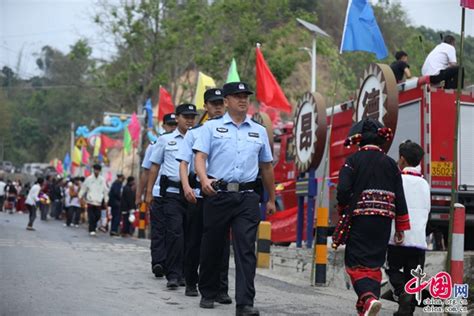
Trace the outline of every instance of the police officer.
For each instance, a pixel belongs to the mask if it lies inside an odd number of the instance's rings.
[[[249,106],[249,95],[253,94],[246,83],[240,82],[226,83],[223,88],[224,101],[228,112],[222,117],[205,122],[192,149],[196,151],[195,166],[204,193],[203,234],[200,259],[199,288],[202,296],[200,304],[201,308],[213,308],[215,299],[219,290],[219,267],[225,243],[225,234],[231,226],[236,266],[236,315],[259,315],[259,311],[253,307],[255,294],[254,282],[256,267],[255,245],[257,228],[260,220],[259,209],[259,195],[255,192],[257,175],[260,168],[264,186],[270,196],[265,208],[270,212],[275,212],[275,198],[272,156],[266,129],[246,116]]]
[[[147,195],[151,193],[153,185],[157,179],[158,171],[160,172],[159,184],[160,188],[161,204],[158,215],[160,224],[158,229],[165,229],[165,239],[166,257],[161,259],[160,264],[168,281],[167,286],[170,289],[176,289],[179,285],[183,275],[184,237],[183,227],[187,206],[187,201],[181,197],[181,185],[179,175],[179,162],[175,159],[179,146],[183,141],[185,135],[189,128],[193,126],[197,113],[195,104],[181,104],[176,109],[177,129],[173,132],[162,135],[158,139],[156,147],[151,155],[150,160],[153,165],[150,171],[147,189]]]
[[[153,275],[158,278],[163,277],[163,267],[159,262],[163,262],[166,255],[166,250],[164,246],[164,229],[159,228],[160,224],[159,209],[161,206],[159,191],[159,180],[154,184],[151,193],[147,195],[147,186],[149,175],[149,171],[152,166],[150,159],[152,153],[156,145],[156,141],[152,141],[147,147],[141,167],[142,167],[142,172],[137,189],[136,200],[135,204],[138,205],[145,201],[150,205],[150,237],[151,241],[150,246],[152,262],[151,263]],[[174,113],[167,113],[163,119],[164,123],[171,128],[170,133],[176,129],[176,119]]]
[[[165,114],[163,118],[163,124],[159,134],[160,136],[166,133],[172,132],[176,129],[177,125],[175,113],[167,113],[169,114]]]
[[[194,168],[194,157],[192,148],[199,133],[202,125],[198,125],[188,131],[178,151],[177,159],[180,161],[180,177],[185,197],[189,204],[186,218],[185,235],[185,250],[184,271],[186,283],[185,296],[198,296],[197,286],[198,280],[198,271],[200,252],[202,233],[202,219],[203,205],[202,196],[200,190],[200,184],[196,176]],[[220,270],[220,282],[219,291],[215,301],[222,304],[231,304],[232,300],[228,294],[228,272],[230,251],[228,233]],[[225,113],[224,101],[222,90],[214,88],[207,90],[204,94],[204,107],[210,119],[221,116]]]

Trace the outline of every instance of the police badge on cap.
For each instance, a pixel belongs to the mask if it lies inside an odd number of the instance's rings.
[[[249,95],[253,94],[253,92],[247,84],[243,82],[233,82],[229,83],[226,83],[223,87],[223,93],[224,97],[228,96],[229,95],[241,93],[245,93]]]

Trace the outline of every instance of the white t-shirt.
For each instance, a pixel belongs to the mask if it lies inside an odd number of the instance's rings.
[[[39,199],[38,196],[40,192],[41,188],[39,184],[37,183],[31,187],[31,188],[27,196],[26,201],[25,203],[29,205],[34,206]]]
[[[5,189],[6,183],[2,181],[0,181],[0,196],[4,196],[5,194]]]
[[[422,75],[427,76],[431,76],[438,75],[441,70],[447,69],[450,63],[457,63],[456,56],[456,52],[455,47],[446,43],[442,43],[438,45],[430,52],[425,61],[422,68]]]
[[[402,174],[403,187],[410,221],[410,230],[404,232],[405,236],[404,241],[400,246],[411,247],[415,247],[421,249],[427,249],[426,236],[426,227],[429,217],[431,205],[430,187],[426,180],[419,176],[408,174]],[[413,167],[405,167],[404,171],[419,173],[419,168]],[[395,226],[392,222],[392,229],[391,233],[390,244],[395,244],[394,239]]]

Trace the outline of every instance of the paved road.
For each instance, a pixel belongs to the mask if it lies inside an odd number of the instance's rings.
[[[105,234],[99,233],[97,237],[89,237],[85,227],[75,228],[63,227],[62,222],[51,220],[44,222],[37,220],[35,227],[38,231],[32,232],[25,230],[28,215],[0,213],[0,315],[173,315],[235,315],[235,305],[217,305],[212,311],[198,308],[199,298],[184,297],[184,288],[177,291],[167,291],[165,280],[155,278],[150,272],[149,242],[145,240],[116,238],[111,238]],[[355,295],[350,291],[344,291],[328,288],[314,288],[287,283],[257,274],[256,283],[257,293],[255,305],[260,309],[262,315],[354,315]],[[234,269],[230,270],[230,295],[234,297]],[[389,310],[383,310],[382,315],[391,315],[394,311],[393,304]]]

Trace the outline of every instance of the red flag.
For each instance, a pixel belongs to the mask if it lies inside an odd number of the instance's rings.
[[[168,92],[167,90],[162,87],[161,86],[159,92],[158,113],[158,121],[163,121],[163,118],[165,114],[172,113],[176,110],[175,109],[171,96]]]
[[[104,155],[106,154],[106,150],[112,148],[121,148],[123,147],[123,143],[122,140],[113,139],[103,134],[100,135],[101,139],[101,145],[100,152],[103,156]]]
[[[140,133],[140,124],[137,117],[136,113],[133,113],[131,120],[128,126],[128,128],[132,141],[133,141],[135,145],[138,141]]]
[[[256,51],[256,97],[259,101],[264,103],[268,106],[276,108],[287,113],[291,113],[292,109],[290,104],[272,73],[271,72],[259,48],[257,46]]]
[[[474,0],[461,0],[461,6],[469,9],[474,9]]]
[[[248,109],[247,115],[253,116],[254,114],[258,112],[255,107],[256,106],[252,103],[250,103],[250,105]]]
[[[281,119],[278,110],[274,108],[267,106],[265,103],[261,102],[260,105],[259,109],[261,113],[262,112],[268,114],[269,117],[273,124],[273,127],[276,127],[281,121]]]

